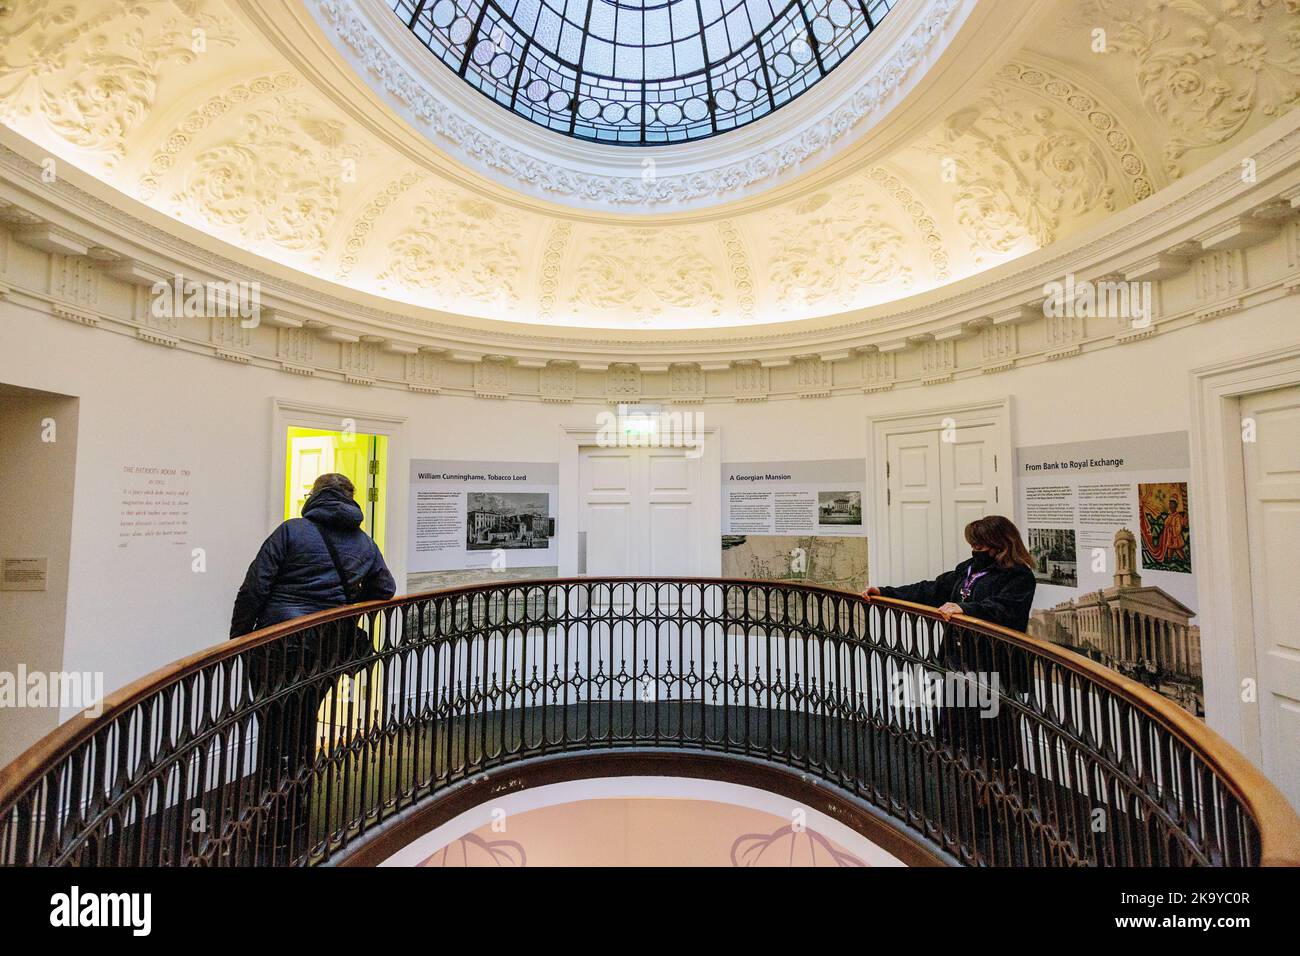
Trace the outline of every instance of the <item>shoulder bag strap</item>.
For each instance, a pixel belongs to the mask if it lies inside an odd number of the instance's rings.
[[[319,525],[309,520],[310,524],[317,530],[329,553],[340,581],[345,597],[345,601],[349,604],[356,604],[358,600],[350,584],[335,546],[329,537]]]

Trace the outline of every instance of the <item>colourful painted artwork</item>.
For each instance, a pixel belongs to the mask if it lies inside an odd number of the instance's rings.
[[[1138,484],[1138,494],[1141,524],[1142,569],[1186,573],[1191,574],[1192,568],[1186,482]]]

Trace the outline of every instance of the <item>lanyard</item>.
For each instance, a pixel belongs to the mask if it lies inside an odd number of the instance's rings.
[[[960,595],[963,600],[968,600],[974,585],[977,581],[988,573],[987,570],[976,573],[972,564],[968,570],[964,581],[960,589]]]

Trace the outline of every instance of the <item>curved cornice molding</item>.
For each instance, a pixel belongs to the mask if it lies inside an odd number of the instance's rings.
[[[1213,14],[1215,0],[1188,0],[1167,12],[1177,29],[1140,44],[1142,18],[1125,7],[1111,53],[1093,52],[1087,37],[1099,0],[922,0],[893,11],[877,40],[895,23],[897,47],[935,10],[948,10],[952,39],[937,42],[906,78],[894,77],[890,102],[784,179],[759,162],[752,193],[694,209],[657,203],[652,214],[559,205],[509,187],[434,145],[415,120],[390,106],[315,20],[308,0],[265,4],[250,0],[101,0],[80,6],[32,0],[18,17],[0,17],[0,43],[8,82],[0,90],[1,141],[107,204],[85,218],[119,223],[118,236],[145,235],[143,258],[195,267],[209,255],[212,271],[250,275],[340,322],[462,343],[476,339],[497,351],[560,348],[597,354],[748,350],[752,355],[837,341],[864,348],[878,337],[911,333],[983,287],[999,295],[1056,253],[1071,257],[1081,236],[1108,235],[1136,218],[1126,207],[1163,208],[1168,182],[1225,156],[1245,157],[1252,138],[1293,105],[1283,6],[1224,11],[1232,29],[1196,40],[1205,57],[1174,71],[1185,31]],[[620,162],[659,157],[655,183],[749,157],[827,117],[856,74],[844,64],[794,103],[743,129],[685,146],[616,151]],[[530,146],[597,152],[501,111],[431,58],[379,0],[368,0],[454,94],[526,128]],[[1241,107],[1224,126],[1218,110],[1179,89],[1241,90]],[[1265,45],[1259,59],[1232,56],[1234,38],[1257,27]],[[1215,135],[1179,145],[1198,118],[1209,117]],[[1178,176],[1164,167],[1170,148],[1180,152]],[[208,38],[202,55],[190,48],[194,30]],[[1162,0],[1133,0],[1154,17]],[[468,129],[479,123],[452,110],[446,114]]]
[[[1005,265],[908,300],[866,310],[849,322],[739,329],[731,335],[647,335],[630,338],[597,330],[583,336],[542,334],[537,328],[486,321],[478,327],[431,318],[427,310],[376,305],[375,298],[321,282],[301,283],[289,269],[278,275],[257,267],[258,258],[231,248],[232,256],[213,252],[194,229],[168,221],[151,209],[118,194],[91,177],[73,170],[53,183],[43,182],[41,167],[30,144],[6,130],[1,137],[15,145],[0,152],[2,219],[17,226],[17,240],[73,257],[84,257],[110,274],[142,286],[179,272],[191,277],[259,283],[264,306],[290,314],[342,341],[384,343],[387,348],[458,356],[462,361],[493,359],[537,368],[556,361],[594,368],[620,363],[642,363],[647,367],[686,362],[716,369],[747,361],[776,366],[812,356],[833,363],[861,353],[895,354],[931,342],[975,336],[999,317],[1015,323],[1031,319],[1046,285],[1070,273],[1089,278],[1120,275],[1131,279],[1178,275],[1205,255],[1244,247],[1267,239],[1285,217],[1293,217],[1300,188],[1300,113],[1291,113],[1241,145],[1256,161],[1256,182],[1245,182],[1236,156],[1226,156],[1079,235]],[[559,223],[547,240],[549,258],[561,256],[568,239]],[[731,263],[733,279],[744,286],[748,260],[739,254]],[[730,246],[740,241],[723,227],[720,238]]]
[[[877,30],[833,72],[793,102],[742,129],[699,142],[633,150],[572,141],[513,116],[468,87],[418,44],[381,0],[305,0],[320,27],[384,101],[410,119],[436,145],[510,187],[555,201],[629,212],[655,212],[711,204],[774,188],[838,152],[885,118],[925,79],[926,70],[967,22],[978,0],[916,0],[892,11]]]

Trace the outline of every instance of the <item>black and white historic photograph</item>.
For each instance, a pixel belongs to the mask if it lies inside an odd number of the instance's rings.
[[[1027,531],[1029,549],[1034,559],[1034,578],[1041,583],[1070,587],[1077,587],[1077,567],[1076,534],[1075,529],[1054,529],[1029,527]]]
[[[549,494],[516,492],[498,493],[470,492],[467,497],[466,545],[468,550],[519,549],[546,549],[555,532],[555,521],[549,515]]]
[[[862,525],[861,491],[822,491],[818,493],[819,523],[823,525]]]

